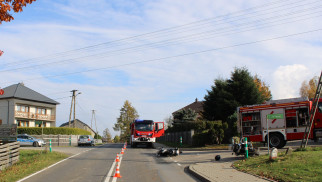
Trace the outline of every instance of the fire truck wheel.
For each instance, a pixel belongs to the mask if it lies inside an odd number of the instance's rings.
[[[282,135],[280,134],[272,133],[274,134],[270,134],[269,139],[270,147],[274,147],[279,149],[285,146],[286,143],[285,140],[284,140]]]

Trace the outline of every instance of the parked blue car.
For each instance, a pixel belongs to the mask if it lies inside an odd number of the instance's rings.
[[[33,137],[26,134],[18,134],[17,137],[17,141],[19,141],[21,146],[29,146],[40,147],[46,145],[46,143],[41,139],[37,139]]]

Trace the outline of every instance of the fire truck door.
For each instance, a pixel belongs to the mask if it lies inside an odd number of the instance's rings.
[[[160,137],[164,135],[164,122],[155,122],[155,135],[156,139],[158,137]]]

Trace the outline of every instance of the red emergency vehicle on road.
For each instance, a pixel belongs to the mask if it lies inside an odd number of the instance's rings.
[[[142,120],[136,119],[138,120],[134,120],[130,125],[131,131],[131,136],[130,141],[131,147],[136,147],[138,143],[143,144],[147,144],[148,147],[151,147],[156,140],[156,138],[160,137],[164,135],[164,122],[155,122],[152,120]]]
[[[306,126],[309,124],[309,112],[312,106],[312,102],[305,98],[294,98],[290,99],[276,100],[269,101],[264,104],[238,107],[237,109],[238,115],[238,128],[243,137],[247,137],[249,141],[258,142],[267,142],[267,122],[268,120],[269,141],[271,147],[281,148],[285,146],[286,141],[293,140],[298,140],[303,139],[304,134]],[[314,119],[312,128],[310,134],[310,139],[316,140],[322,136],[322,99],[320,99],[318,105],[316,113]],[[275,119],[269,120],[266,119],[268,114],[281,114],[284,116],[283,119]]]

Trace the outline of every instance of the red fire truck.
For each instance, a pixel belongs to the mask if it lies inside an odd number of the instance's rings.
[[[155,122],[152,120],[142,120],[136,119],[138,120],[134,120],[130,125],[131,131],[131,136],[130,141],[131,147],[136,147],[138,143],[143,144],[147,144],[148,147],[152,147],[152,144],[156,141],[156,137],[157,138],[164,135],[164,122]]]
[[[267,124],[268,126],[269,138],[269,142],[271,147],[281,148],[285,146],[286,141],[303,139],[304,134],[306,126],[309,124],[309,112],[312,106],[312,101],[310,101],[306,98],[294,98],[290,99],[276,100],[269,101],[264,104],[238,107],[237,109],[238,117],[238,129],[243,137],[247,137],[249,141],[258,142],[267,142]],[[322,136],[322,99],[320,99],[318,105],[316,113],[314,119],[312,128],[310,132],[310,139],[314,139],[315,141]],[[284,119],[271,119],[267,120],[267,114],[282,114]]]

